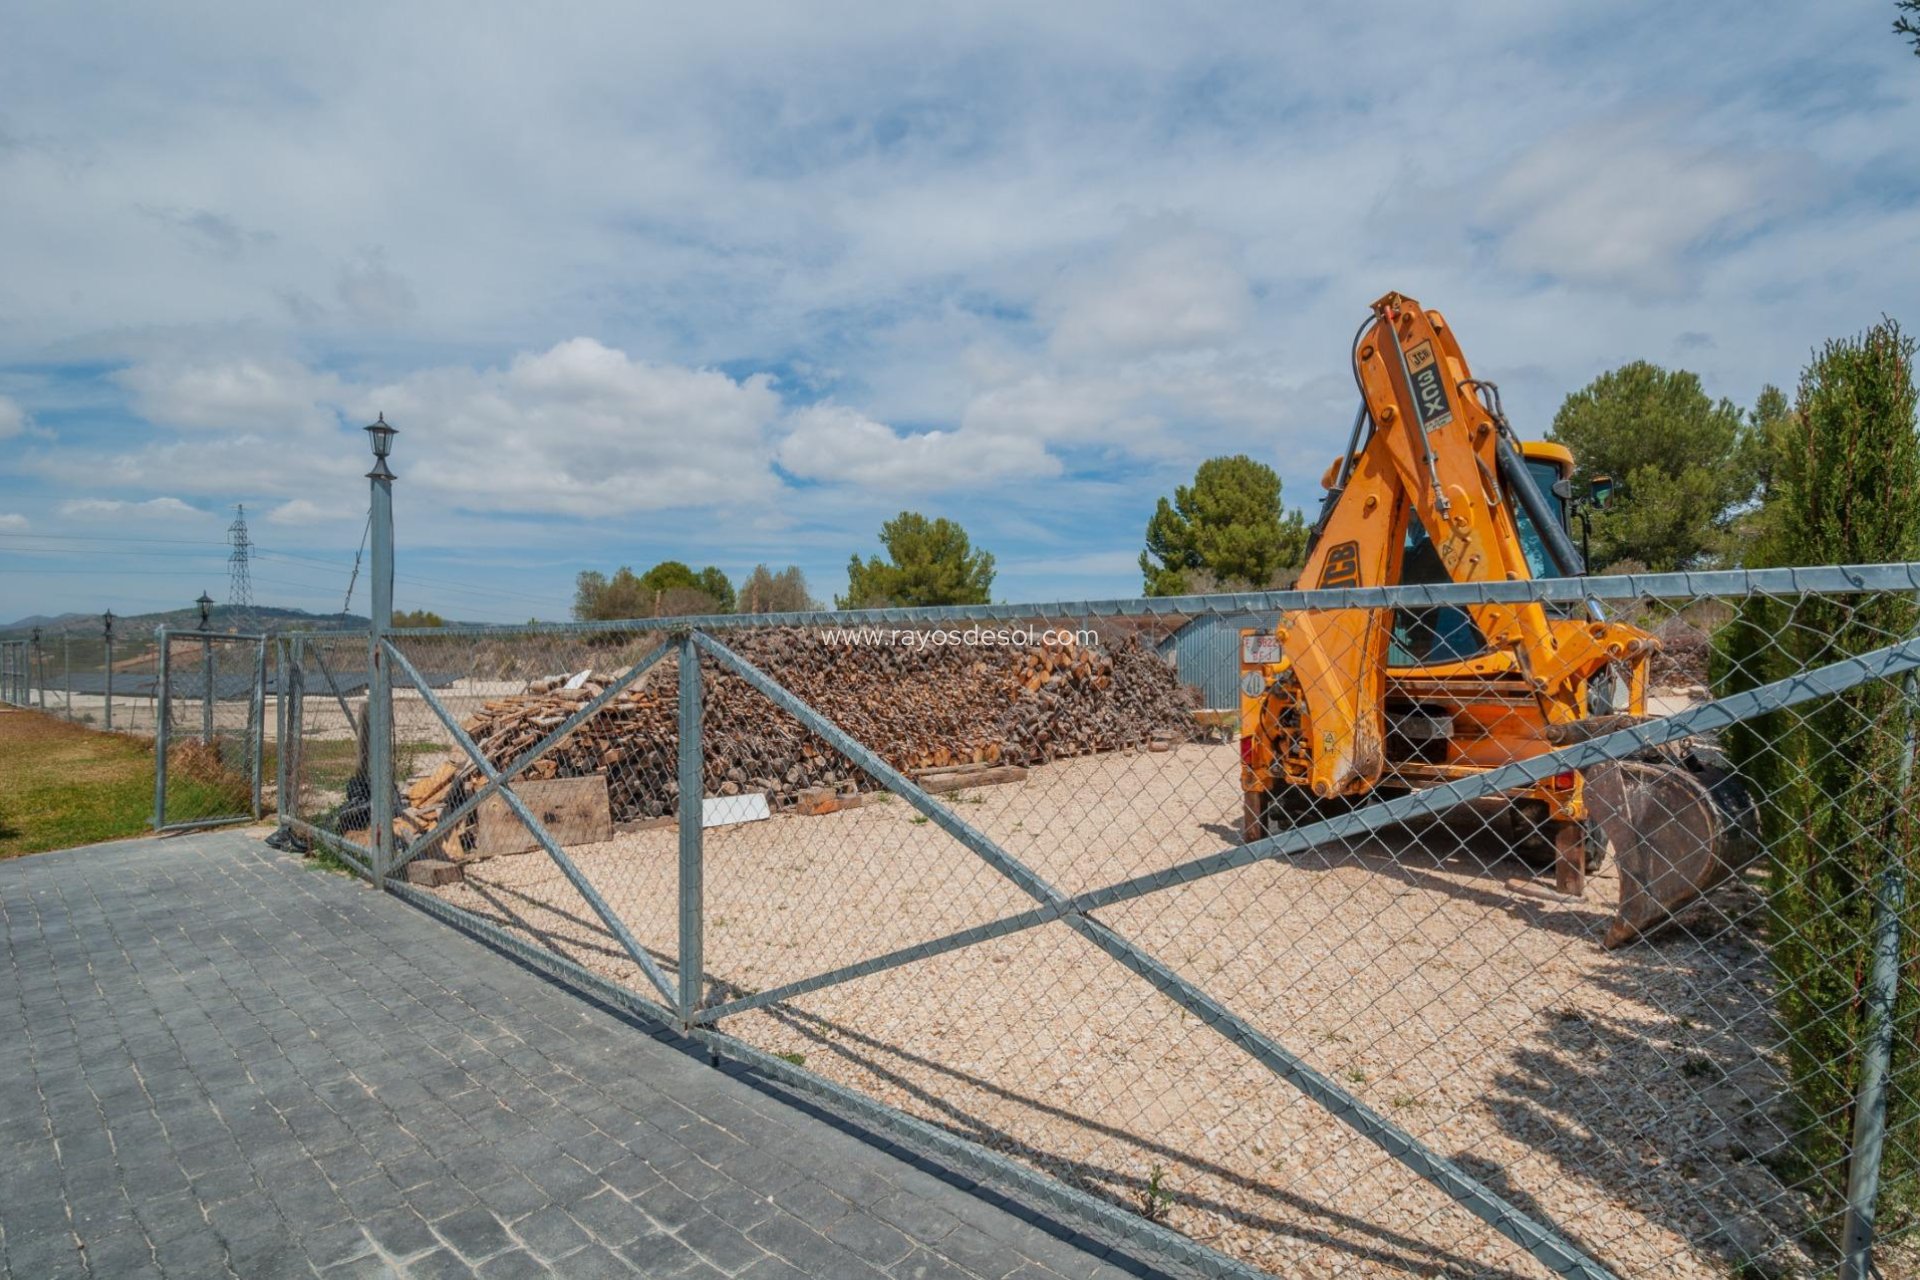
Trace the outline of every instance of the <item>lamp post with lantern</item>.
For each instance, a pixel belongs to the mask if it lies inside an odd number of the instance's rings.
[[[214,697],[215,663],[212,641],[203,634],[202,643],[203,657],[203,742],[209,744],[213,741],[214,725]],[[199,630],[204,634],[210,631],[211,610],[215,601],[204,590],[195,602],[199,611]]]
[[[376,463],[367,475],[371,485],[370,531],[371,557],[370,677],[367,722],[367,779],[370,800],[371,868],[374,885],[384,887],[386,874],[394,861],[394,783],[392,763],[391,672],[384,646],[391,619],[394,560],[391,483],[396,478],[387,463],[396,429],[385,423],[383,413],[366,429]]]
[[[104,673],[104,727],[111,732],[113,725],[113,630],[114,616],[109,608],[103,615]]]

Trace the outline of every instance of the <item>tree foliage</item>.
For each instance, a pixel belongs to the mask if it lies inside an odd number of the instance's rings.
[[[790,565],[777,573],[759,563],[743,582],[739,590],[737,608],[740,613],[775,613],[808,611],[818,607],[818,602],[813,599],[803,573],[797,565]]]
[[[1768,922],[1777,1001],[1795,1102],[1801,1179],[1809,1192],[1831,1209],[1844,1194],[1854,1094],[1870,1018],[1865,991],[1876,892],[1889,869],[1902,869],[1906,884],[1902,972],[1920,967],[1920,807],[1908,744],[1914,716],[1911,690],[1878,680],[1800,710],[1776,712],[1733,728],[1726,745],[1758,797],[1768,852]],[[1914,344],[1888,320],[1855,338],[1827,343],[1803,373],[1792,413],[1757,408],[1775,430],[1766,455],[1769,502],[1752,560],[1769,565],[1872,563],[1920,558],[1920,440],[1915,434]],[[1734,692],[1908,638],[1920,620],[1906,596],[1749,600],[1717,640],[1719,687]],[[1896,1050],[1881,1205],[1898,1216],[1920,1211],[1920,1057]],[[1920,994],[1905,981],[1894,1014],[1901,1045],[1920,1043]]]
[[[640,576],[624,565],[610,577],[596,571],[584,571],[577,576],[573,615],[577,620],[603,620],[732,612],[735,592],[725,573],[712,565],[697,573],[684,563],[670,560],[659,563]]]
[[[848,593],[836,599],[839,608],[989,603],[994,571],[994,557],[986,551],[974,551],[963,527],[944,517],[930,521],[919,513],[905,511],[883,524],[879,535],[888,558],[852,556],[849,565]]]
[[[1908,39],[1912,45],[1916,56],[1920,56],[1920,19],[1920,0],[1895,0],[1895,7],[1898,14],[1893,25],[1894,32]]]
[[[1192,485],[1177,486],[1172,501],[1161,497],[1146,529],[1146,548],[1139,559],[1147,596],[1177,595],[1206,589],[1233,590],[1288,585],[1304,560],[1309,529],[1301,512],[1282,509],[1282,481],[1271,467],[1243,455],[1209,459],[1199,466]]]
[[[1575,491],[1581,493],[1595,476],[1610,476],[1616,486],[1609,507],[1592,515],[1592,559],[1599,566],[1630,557],[1659,572],[1711,564],[1730,551],[1728,532],[1733,512],[1750,498],[1755,482],[1743,416],[1730,400],[1711,401],[1694,373],[1637,361],[1604,374],[1564,400],[1548,437],[1569,447],[1576,456]]]
[[[572,615],[578,621],[645,617],[647,594],[630,568],[623,565],[611,576],[593,570],[583,571],[577,575]]]
[[[391,616],[391,625],[397,627],[442,627],[446,625],[444,619],[436,613],[426,610],[415,610],[411,611],[394,611]]]

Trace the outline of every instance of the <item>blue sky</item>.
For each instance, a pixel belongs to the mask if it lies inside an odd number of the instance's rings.
[[[903,507],[958,518],[1000,561],[996,595],[1009,600],[1135,594],[1141,533],[1154,501],[1216,453],[1248,452],[1280,470],[1290,504],[1307,506],[1352,417],[1346,343],[1371,299],[1396,288],[1448,312],[1479,375],[1496,379],[1523,434],[1543,433],[1564,394],[1634,357],[1686,366],[1743,406],[1769,381],[1790,387],[1810,348],[1889,314],[1920,326],[1920,62],[1890,31],[1890,3],[1553,6],[1512,2],[1372,7],[1363,23],[1336,7],[971,4],[946,12],[877,5],[600,6],[326,5],[10,6],[0,47],[0,614],[164,608],[225,588],[224,528],[244,502],[258,543],[257,598],[337,610],[365,519],[363,424],[381,410],[398,428],[399,605],[487,621],[564,616],[576,571],[676,558],[741,575],[758,561],[801,564],[819,597],[844,588],[846,560]]]

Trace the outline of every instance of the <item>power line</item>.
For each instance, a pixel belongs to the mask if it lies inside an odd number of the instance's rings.
[[[126,535],[89,535],[22,532],[0,532],[0,537],[11,538],[27,538],[68,541],[101,541],[147,543],[173,543],[224,547],[228,545],[224,540],[141,537]]]
[[[364,526],[360,546],[356,551],[351,573],[342,606],[341,612],[344,616],[349,612],[352,597],[360,569],[362,556],[371,527],[372,513],[370,510],[367,521]]]

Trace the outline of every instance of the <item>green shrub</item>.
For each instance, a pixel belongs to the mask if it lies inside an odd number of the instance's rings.
[[[1864,1001],[1876,888],[1890,867],[1903,868],[1908,886],[1888,1132],[1881,1197],[1882,1223],[1910,1217],[1920,1205],[1920,1006],[1912,976],[1920,966],[1920,801],[1911,761],[1912,688],[1877,681],[1820,702],[1760,717],[1727,733],[1727,749],[1754,786],[1767,845],[1768,929],[1777,1003],[1795,1112],[1793,1173],[1825,1216],[1843,1204],[1861,1050],[1870,1030]],[[1793,420],[1781,432],[1774,503],[1752,562],[1779,566],[1905,561],[1920,558],[1920,440],[1915,439],[1914,342],[1887,320],[1860,337],[1828,343],[1802,374]],[[1715,684],[1730,693],[1911,638],[1920,614],[1906,596],[1749,599],[1715,639]]]

